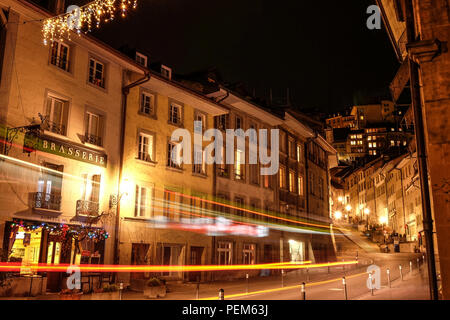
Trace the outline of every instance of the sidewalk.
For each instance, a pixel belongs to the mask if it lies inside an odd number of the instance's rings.
[[[420,272],[416,271],[404,277],[403,281],[398,278],[391,282],[391,288],[388,287],[387,283],[384,283],[379,290],[374,290],[374,295],[372,296],[370,292],[358,298],[357,300],[429,300],[430,298],[428,286],[428,281],[426,268],[422,268]]]

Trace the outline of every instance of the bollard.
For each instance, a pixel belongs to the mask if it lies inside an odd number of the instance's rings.
[[[399,265],[399,269],[402,282],[403,280],[403,278],[402,267],[403,266]]]
[[[374,295],[373,288],[373,283],[372,274],[370,271],[369,275],[369,279],[370,285],[371,294],[372,296]]]
[[[249,275],[247,272],[246,277],[246,294],[250,293],[249,292]]]
[[[418,257],[417,259],[417,266],[419,273],[420,271],[420,261]]]
[[[342,279],[343,284],[344,288],[345,300],[348,300],[347,289],[346,280],[345,275]]]
[[[224,289],[220,289],[219,292],[219,300],[224,300]]]
[[[412,274],[412,261],[410,261],[410,274]]]
[[[390,271],[388,267],[387,269],[387,273],[388,283],[388,287],[391,288],[390,273]]]
[[[120,282],[119,285],[119,300],[122,300],[123,283],[124,282]]]
[[[305,282],[302,282],[301,288],[302,296],[302,300],[306,300],[306,295],[305,286]]]
[[[281,270],[281,287],[284,287],[284,277],[285,271],[283,270]]]

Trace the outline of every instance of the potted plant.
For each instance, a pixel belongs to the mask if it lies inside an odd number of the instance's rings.
[[[74,290],[68,289],[63,289],[59,294],[60,301],[61,300],[81,300],[81,296],[83,295],[83,292],[77,289],[72,289]]]
[[[165,280],[157,278],[158,277],[153,277],[147,281],[146,285],[144,289],[144,296],[148,298],[152,298],[165,297],[167,291],[166,288]]]
[[[94,289],[94,293],[91,296],[91,300],[119,300],[119,289],[118,285],[114,284],[105,284],[102,288],[96,289]]]

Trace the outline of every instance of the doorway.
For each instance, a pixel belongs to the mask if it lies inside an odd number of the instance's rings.
[[[202,263],[202,257],[204,249],[204,247],[199,247],[191,246],[190,261],[190,265],[201,265]],[[201,272],[189,272],[189,281],[199,281],[201,278]]]
[[[145,265],[150,264],[151,251],[150,250],[150,244],[138,243],[133,243],[132,245],[131,262],[132,265]],[[149,272],[133,272],[130,276],[131,279],[141,279],[148,278],[149,276]]]

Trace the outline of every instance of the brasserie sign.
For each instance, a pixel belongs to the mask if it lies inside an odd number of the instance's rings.
[[[51,137],[44,136],[42,137],[34,137],[33,146],[35,149],[41,151],[72,159],[96,165],[106,167],[107,163],[107,155],[104,153],[73,144]],[[23,145],[27,145],[30,141],[26,142],[26,138]]]

